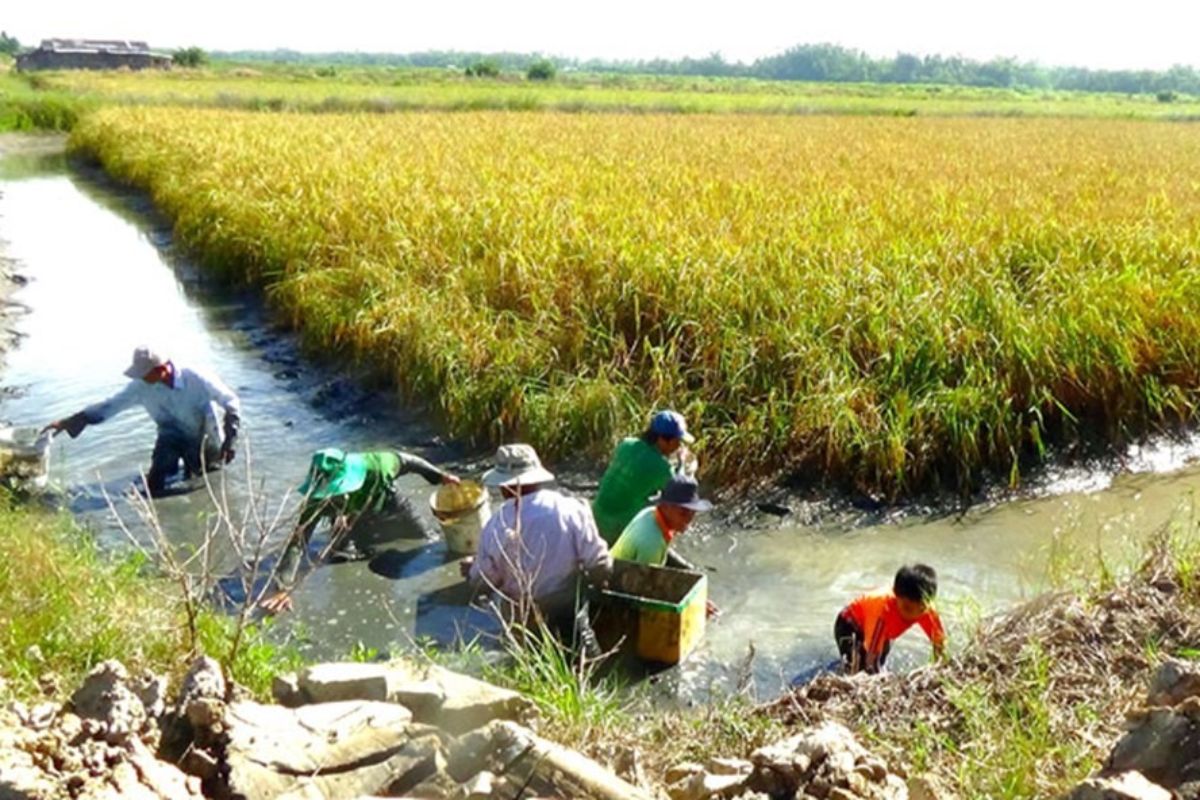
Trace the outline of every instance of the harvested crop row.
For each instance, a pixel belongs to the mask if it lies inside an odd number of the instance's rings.
[[[553,452],[606,444],[659,404],[680,408],[702,433],[708,474],[722,482],[793,472],[891,495],[934,486],[964,488],[990,470],[1007,475],[1050,443],[1096,438],[1110,441],[1193,418],[1200,398],[1200,181],[1200,128],[1129,122],[511,114],[300,115],[158,108],[98,111],[75,130],[73,147],[97,158],[112,175],[148,189],[187,245],[235,279],[259,283],[315,346],[349,352],[440,410],[453,432],[494,439],[520,435]]]

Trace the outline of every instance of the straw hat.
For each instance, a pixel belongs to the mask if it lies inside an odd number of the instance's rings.
[[[502,446],[497,450],[494,467],[483,475],[483,485],[494,487],[503,487],[521,485],[535,485],[554,481],[554,475],[543,467],[534,448],[526,444],[511,444]]]

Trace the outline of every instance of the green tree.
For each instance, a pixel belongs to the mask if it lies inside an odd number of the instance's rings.
[[[478,60],[469,65],[465,70],[465,74],[469,77],[497,77],[500,73],[500,68],[498,64],[495,60],[489,58]]]
[[[528,68],[526,74],[528,79],[532,81],[546,81],[551,80],[557,75],[557,68],[552,62],[546,59],[540,59],[531,63]]]
[[[15,56],[20,48],[20,42],[14,37],[10,36],[4,31],[0,31],[0,54],[5,54]]]
[[[198,47],[188,47],[175,52],[173,56],[173,64],[184,67],[198,67],[208,63],[208,55],[204,50]]]

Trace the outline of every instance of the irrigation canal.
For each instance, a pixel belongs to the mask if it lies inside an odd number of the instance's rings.
[[[0,374],[0,419],[36,426],[70,413],[120,387],[130,350],[143,341],[162,347],[178,360],[210,366],[241,394],[245,437],[251,444],[255,490],[273,508],[302,479],[311,450],[324,446],[359,448],[390,446],[412,450],[469,475],[485,465],[469,463],[415,412],[389,395],[364,391],[355,382],[301,358],[292,339],[273,330],[257,301],[212,285],[173,247],[170,227],[143,198],[68,166],[59,147],[32,147],[0,159],[0,251],[28,281],[8,298],[24,310],[6,323],[20,335]],[[1134,552],[1145,533],[1164,523],[1200,484],[1196,442],[1158,445],[1130,455],[1134,471],[1119,474],[1079,471],[1046,475],[1037,496],[981,506],[959,516],[909,517],[896,522],[807,526],[768,516],[737,529],[712,526],[682,540],[683,553],[710,570],[710,595],[724,611],[692,659],[659,679],[667,688],[692,699],[736,679],[750,643],[754,645],[753,675],[759,693],[773,693],[793,674],[832,656],[833,615],[855,593],[888,583],[898,564],[924,560],[938,568],[951,636],[978,615],[1001,609],[1044,588],[1048,566],[1069,550],[1114,562]],[[386,578],[359,562],[327,566],[310,575],[297,593],[295,610],[277,629],[300,633],[314,656],[340,656],[357,643],[387,651],[421,636],[449,640],[463,615],[458,567],[439,541],[402,543]],[[120,496],[148,461],[154,427],[142,414],[128,413],[71,441],[62,436],[53,443],[52,476],[70,509],[86,521],[106,548],[128,546],[104,495]],[[202,490],[158,503],[165,530],[180,544],[200,542],[210,501]],[[894,662],[912,665],[926,657],[927,645],[915,628],[895,651]],[[227,480],[235,506],[247,502],[243,452]],[[400,488],[424,509],[429,489],[419,478],[405,477]],[[118,512],[143,536],[131,508],[118,501]]]

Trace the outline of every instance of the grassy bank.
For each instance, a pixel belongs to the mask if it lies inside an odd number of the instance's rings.
[[[1120,441],[1193,420],[1200,397],[1200,224],[1197,185],[1175,165],[1200,157],[1200,130],[1187,126],[1069,121],[503,114],[364,116],[266,114],[165,109],[103,109],[75,130],[73,150],[99,160],[112,176],[147,189],[188,246],[233,280],[261,284],[316,348],[349,355],[441,411],[453,432],[482,439],[528,438],[551,454],[608,446],[613,437],[638,428],[648,407],[677,406],[702,431],[706,474],[725,483],[787,472],[893,496],[925,488],[967,489],[989,473],[1014,480],[1050,446]]]
[[[100,552],[88,536],[69,517],[17,507],[4,497],[0,502],[0,679],[0,701],[11,699],[30,701],[42,698],[65,699],[92,667],[107,659],[119,659],[131,668],[176,674],[185,667],[192,654],[184,616],[175,588],[152,576],[138,558],[114,559]],[[268,696],[273,674],[296,666],[294,650],[271,643],[262,629],[251,629],[246,645],[227,666],[235,678],[261,696]],[[204,613],[199,623],[200,649],[218,657],[228,655],[229,620],[214,613]]]
[[[42,84],[34,86],[27,78],[0,71],[0,132],[17,131],[69,131],[85,113],[98,105],[97,101],[68,90],[51,89]]]

